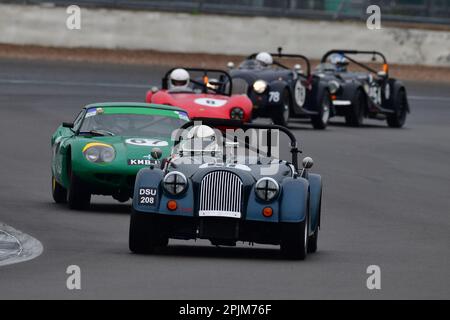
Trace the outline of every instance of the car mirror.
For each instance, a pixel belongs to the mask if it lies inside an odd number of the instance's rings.
[[[162,157],[162,150],[159,148],[153,148],[151,152],[151,155],[153,159],[158,160]]]
[[[67,122],[63,122],[62,125],[62,127],[72,129],[74,128],[74,124],[72,123]]]
[[[313,159],[310,157],[305,157],[302,162],[303,168],[305,169],[309,169],[313,167],[314,163]]]

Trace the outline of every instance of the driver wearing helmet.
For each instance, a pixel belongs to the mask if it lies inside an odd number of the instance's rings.
[[[190,152],[203,154],[204,152],[211,153],[219,152],[220,150],[219,146],[217,142],[216,133],[211,127],[204,125],[199,125],[193,127],[187,134],[186,141],[185,139],[182,143],[181,149],[186,152]]]
[[[190,86],[189,88],[190,80],[190,76],[188,72],[184,69],[179,68],[172,71],[169,77],[169,90],[172,92],[184,92],[188,91],[189,92],[193,90]]]
[[[337,72],[347,72],[347,67],[349,63],[348,59],[343,55],[341,54],[334,54],[330,57],[330,61],[335,67]]]
[[[272,55],[266,52],[261,52],[259,53],[258,53],[255,59],[257,61],[264,67],[269,67],[273,64],[273,60]]]

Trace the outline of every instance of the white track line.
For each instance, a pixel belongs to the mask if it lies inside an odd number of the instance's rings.
[[[11,238],[19,245],[19,249],[16,255],[19,256],[21,255],[23,251],[23,247],[20,241],[13,235],[3,230],[0,230],[0,233],[2,233]]]
[[[13,244],[15,241],[19,246],[18,251],[17,248],[13,250],[6,248],[3,250],[1,250],[0,261],[0,267],[17,263],[28,261],[33,259],[41,255],[44,249],[41,243],[36,239],[11,227],[0,222],[0,234],[5,235],[9,239],[14,240],[5,242]]]

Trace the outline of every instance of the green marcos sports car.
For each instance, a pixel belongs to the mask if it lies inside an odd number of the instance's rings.
[[[85,106],[72,123],[63,123],[52,136],[52,192],[55,203],[63,203],[68,202],[70,209],[83,209],[89,207],[92,194],[103,195],[112,195],[114,199],[123,202],[127,201],[133,194],[134,183],[137,172],[143,167],[152,165],[156,159],[152,150],[157,150],[157,157],[165,158],[170,155],[173,143],[171,138],[173,131],[179,128],[189,120],[186,112],[174,107],[151,104],[135,103],[102,103]]]

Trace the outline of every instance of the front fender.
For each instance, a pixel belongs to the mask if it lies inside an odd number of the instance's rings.
[[[341,87],[337,95],[338,100],[348,100],[353,102],[357,90],[361,88],[363,90],[364,94],[367,94],[363,87],[362,83],[358,81],[355,81],[351,82],[341,83]]]
[[[288,178],[283,180],[282,187],[283,188],[280,206],[280,222],[298,223],[303,221],[308,213],[307,209],[308,207],[308,202],[309,184],[307,180],[303,178]]]
[[[314,231],[318,226],[320,227],[321,210],[322,188],[322,180],[321,175],[309,173],[308,178],[310,190],[310,207],[309,209],[311,225],[311,231]]]
[[[391,88],[391,97],[389,107],[394,110],[395,100],[400,90],[404,90],[406,95],[407,105],[407,112],[410,113],[410,108],[409,103],[407,97],[407,93],[406,89],[404,85],[401,81],[394,79],[389,79],[389,84]]]
[[[133,206],[136,212],[146,214],[154,213],[167,215],[182,216],[194,216],[194,195],[192,182],[188,178],[188,186],[186,191],[180,196],[171,196],[164,192],[161,183],[164,177],[164,172],[160,169],[155,169],[146,168],[140,170],[137,175],[134,189]],[[153,188],[157,190],[156,200],[154,205],[139,205],[139,190],[142,188]],[[170,210],[166,207],[169,200],[175,200],[177,203],[177,210]]]
[[[151,90],[149,90],[148,92],[147,90],[146,96],[146,100],[145,98],[146,103],[150,103],[152,102],[152,98],[154,94],[155,93]]]
[[[255,105],[259,105],[266,108],[271,108],[280,107],[283,105],[282,96],[284,89],[288,87],[287,83],[284,81],[276,80],[269,83],[267,88],[265,92],[261,94],[257,94],[252,89],[249,96]],[[274,93],[278,95],[278,100],[272,100],[271,99],[271,95]],[[275,95],[274,98],[275,99]]]
[[[278,92],[279,94],[279,102],[268,102],[271,104],[278,105],[282,105],[283,103],[282,98],[283,100],[283,92],[287,87],[289,91],[289,88],[288,83],[285,81],[280,80],[277,80],[270,82],[268,86],[267,93],[268,97],[270,92]],[[290,91],[290,96],[292,96]],[[292,105],[292,100],[291,103]]]

